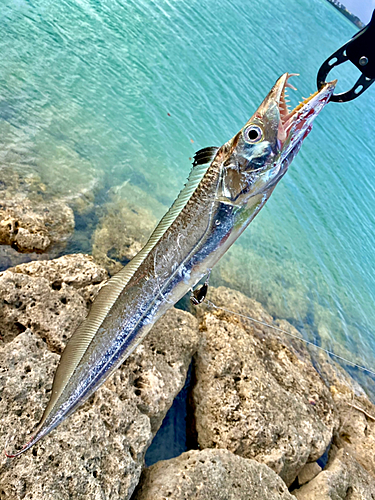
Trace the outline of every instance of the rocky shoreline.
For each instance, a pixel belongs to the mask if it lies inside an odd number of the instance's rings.
[[[229,267],[220,268],[222,286],[209,288],[208,303],[185,310],[173,308],[153,328],[143,343],[86,404],[37,445],[17,459],[0,458],[0,500],[91,499],[109,500],[256,499],[342,500],[375,499],[375,408],[357,382],[322,352],[311,353],[302,342],[267,326],[250,321],[247,316],[278,327],[298,337],[299,333],[289,322],[274,317],[287,317],[286,312],[269,293],[269,313],[259,302],[231,288]],[[92,255],[77,253],[56,257],[67,251],[71,238],[88,238],[76,227],[76,218],[87,211],[74,194],[74,205],[49,198],[39,179],[26,179],[9,170],[4,170],[4,181],[0,188],[0,257],[4,271],[0,273],[0,442],[3,447],[12,448],[22,445],[40,418],[48,400],[57,363],[67,341],[86,314],[100,287],[141,249],[165,208],[142,191],[126,183],[110,191],[103,206],[93,205],[94,194],[89,195],[91,212],[95,214],[91,234]],[[145,467],[145,455],[171,406],[185,384],[189,369],[192,373],[188,390],[187,451],[174,458]]]
[[[302,343],[283,334],[230,313],[203,305],[190,312],[173,308],[154,327],[146,339],[105,385],[77,412],[31,450],[13,461],[2,456],[0,463],[0,500],[33,499],[191,499],[324,499],[375,498],[375,408],[356,382],[337,365],[322,354],[313,358]],[[89,255],[75,254],[48,261],[35,261],[10,268],[0,274],[1,326],[0,355],[0,412],[2,424],[0,431],[2,446],[21,445],[40,418],[51,388],[53,374],[64,345],[88,309],[100,286],[108,277],[107,271]],[[174,399],[184,385],[189,365],[193,360],[194,372],[190,398],[198,447],[170,460],[159,462],[148,468],[144,468],[144,456]],[[298,335],[297,331],[285,321],[275,321],[259,303],[236,291],[221,287],[209,289],[209,297],[217,306],[273,324]],[[328,460],[323,470],[317,462],[327,449]]]

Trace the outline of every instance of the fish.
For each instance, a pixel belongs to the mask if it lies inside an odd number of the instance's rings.
[[[334,90],[336,81],[325,83],[319,90],[290,110],[286,100],[287,88],[294,88],[288,80],[295,74],[286,73],[279,78],[255,113],[234,137],[220,147],[206,147],[195,154],[192,169],[186,184],[169,210],[159,223],[142,250],[101,288],[87,316],[69,340],[63,352],[55,374],[50,400],[39,423],[27,444],[7,457],[15,457],[23,453],[54,429],[81,406],[129,356],[145,337],[155,322],[190,290],[205,277],[261,210],[282,178],[311,130],[313,122],[329,100]]]

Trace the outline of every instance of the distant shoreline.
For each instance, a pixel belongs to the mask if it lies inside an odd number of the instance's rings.
[[[342,4],[339,1],[335,0],[328,0],[329,4],[330,3],[336,8],[346,17],[352,22],[359,28],[362,29],[365,25],[358,17],[353,14]]]

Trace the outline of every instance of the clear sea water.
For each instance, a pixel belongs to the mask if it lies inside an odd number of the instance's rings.
[[[181,188],[189,172],[193,153],[202,147],[222,144],[235,134],[250,117],[280,74],[287,71],[301,74],[293,80],[299,90],[291,96],[293,103],[315,91],[316,72],[324,60],[358,30],[325,0],[186,0],[2,0],[0,10],[0,167],[8,166],[43,186],[43,192],[69,202],[82,226],[93,211],[85,212],[85,204],[103,204],[110,188],[140,189],[147,193],[151,208],[155,199],[167,208]],[[321,114],[297,158],[264,209],[215,270],[212,283],[228,285],[260,300],[275,317],[289,319],[309,338],[351,360],[375,368],[375,236],[374,225],[375,203],[375,86],[354,102],[329,105]],[[338,73],[340,90],[350,87],[356,78],[356,71],[348,64]],[[77,242],[74,251],[88,251],[87,242],[80,248]],[[363,384],[372,382],[364,377]]]

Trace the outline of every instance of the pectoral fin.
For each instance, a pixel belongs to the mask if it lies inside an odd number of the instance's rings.
[[[196,152],[194,156],[193,167],[193,168],[199,165],[208,164],[206,163],[211,163],[219,149],[218,147],[206,147]]]

